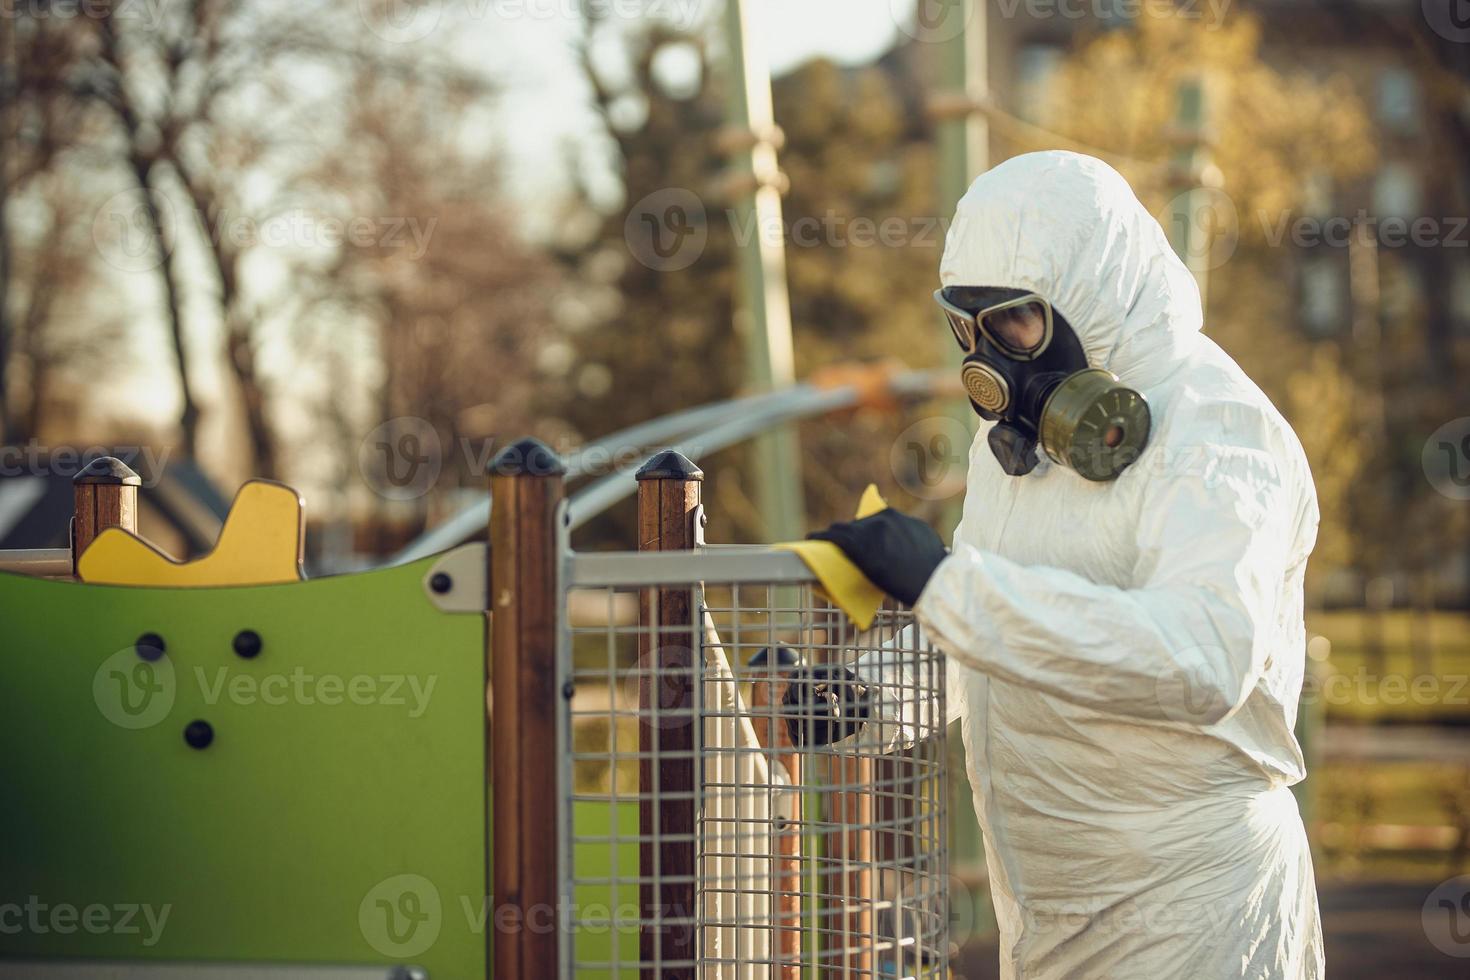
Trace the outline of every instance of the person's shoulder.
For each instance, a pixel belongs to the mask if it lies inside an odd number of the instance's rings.
[[[1268,397],[1227,354],[1206,340],[1197,354],[1160,388],[1156,424],[1160,451],[1171,458],[1193,460],[1189,472],[1202,472],[1208,485],[1249,487],[1260,493],[1275,488],[1270,494],[1307,524],[1316,524],[1317,508],[1315,489],[1304,449],[1291,425]]]
[[[1217,446],[1259,450],[1270,453],[1284,463],[1305,465],[1305,454],[1292,427],[1270,399],[1228,355],[1207,338],[1201,338],[1200,348],[1160,392],[1160,421],[1168,436]]]

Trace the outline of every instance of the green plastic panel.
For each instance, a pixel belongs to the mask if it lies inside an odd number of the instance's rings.
[[[179,590],[91,586],[0,576],[0,956],[421,965],[436,979],[485,976],[484,619],[442,614],[430,604],[420,585],[430,560],[396,569],[280,586]],[[162,637],[168,652],[152,664],[138,657],[136,640],[149,633]],[[214,740],[202,750],[186,744],[185,729],[196,720],[211,725]],[[248,629],[262,639],[258,656],[236,654],[235,637]]]

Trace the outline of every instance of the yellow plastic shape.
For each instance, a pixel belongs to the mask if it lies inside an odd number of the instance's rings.
[[[258,479],[247,483],[237,493],[213,551],[191,562],[178,561],[137,536],[119,528],[107,528],[78,559],[77,573],[81,581],[94,584],[186,588],[276,584],[301,581],[304,539],[304,504],[298,493],[287,485]]]
[[[842,610],[861,631],[869,629],[884,599],[884,593],[868,579],[837,545],[824,541],[806,540],[779,544],[774,547],[796,553],[812,571],[820,584],[816,592]],[[856,515],[857,520],[868,517],[889,507],[875,485],[870,484],[862,495]]]

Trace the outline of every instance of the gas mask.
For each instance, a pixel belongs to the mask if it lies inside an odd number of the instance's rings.
[[[983,418],[997,422],[988,435],[989,445],[1006,474],[1023,476],[1035,468],[1037,444],[1054,462],[1068,467],[1092,482],[1110,481],[1139,456],[1148,441],[1152,419],[1144,395],[1123,385],[1111,372],[1089,367],[1079,339],[1065,319],[1044,298],[1025,290],[988,287],[949,286],[934,293],[963,352],[962,381],[974,409]]]

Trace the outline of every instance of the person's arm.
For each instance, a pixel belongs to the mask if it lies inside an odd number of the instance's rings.
[[[1283,576],[1298,556],[1292,553],[1300,489],[1261,438],[1247,439],[1257,445],[1210,447],[1192,459],[1181,453],[1175,472],[1149,472],[1138,518],[1134,589],[1098,585],[1068,570],[1023,564],[962,544],[936,569],[914,609],[938,646],[954,659],[1003,680],[1035,688],[1062,699],[1117,714],[1206,725],[1223,721],[1243,703],[1266,667]],[[1229,418],[1189,429],[1238,434],[1261,426],[1231,426]],[[1022,534],[1071,534],[1067,514],[1057,514],[1055,527],[1026,529]]]

